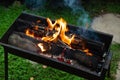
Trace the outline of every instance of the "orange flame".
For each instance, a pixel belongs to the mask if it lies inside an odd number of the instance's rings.
[[[74,35],[70,38],[64,34],[66,33],[64,32],[68,31],[67,26],[67,24],[65,20],[61,18],[57,20],[56,20],[54,24],[52,22],[48,17],[47,20],[48,24],[48,28],[49,30],[53,30],[53,29],[57,31],[51,36],[47,36],[42,38],[42,40],[47,41],[55,41],[58,37],[59,36],[62,41],[67,44],[70,45],[73,39],[74,39]]]
[[[39,27],[36,25],[34,28],[34,30],[38,30]]]
[[[58,19],[53,23],[49,18],[45,19],[47,20],[48,26],[46,30],[55,32],[51,35],[50,36],[46,36],[42,37],[42,40],[46,42],[55,42],[59,39],[63,42],[70,46],[72,45],[70,44],[75,42],[74,41],[75,35],[73,35],[70,37],[69,38],[66,34],[67,31],[69,31],[67,27],[67,22],[63,19],[62,18]],[[27,36],[29,36],[35,38],[35,36],[34,31],[30,30],[32,29],[27,29],[25,32]],[[86,55],[90,56],[94,56],[93,55],[89,50],[90,49],[86,49],[84,44],[82,47],[82,51],[86,53]],[[42,52],[45,52],[47,49],[46,50],[43,43],[38,43],[38,47],[40,48]],[[34,28],[33,29],[33,30],[38,30],[39,28],[38,24],[37,26],[36,24]],[[42,22],[38,20],[37,23]]]
[[[29,30],[31,29],[27,29],[25,32],[27,36],[33,37],[34,39],[34,33],[31,31]]]
[[[82,51],[86,53],[86,55],[91,56],[93,56],[93,54],[89,52],[89,49],[86,49]]]

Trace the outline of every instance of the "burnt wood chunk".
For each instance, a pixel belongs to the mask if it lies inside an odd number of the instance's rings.
[[[18,32],[15,31],[11,34],[15,34],[21,37],[22,38],[29,39],[27,40],[33,41],[31,42],[38,44],[36,43],[44,42],[40,39],[42,38],[36,38],[38,39],[30,37],[25,34],[26,33]]]
[[[75,37],[71,44],[71,47],[74,49],[84,49],[86,45],[85,46],[85,42],[81,37],[77,38],[79,37]]]
[[[66,58],[75,60],[79,63],[77,64],[83,65],[87,67],[95,70],[97,68],[98,64],[98,60],[96,56],[89,56],[87,55],[83,52],[79,50],[67,49],[66,48],[65,55]]]
[[[75,48],[76,49],[88,49],[95,55],[102,56],[102,54],[97,54],[99,53],[103,53],[104,51],[104,45],[105,47],[104,43],[98,41],[92,40],[89,39],[83,36],[80,36],[76,35],[76,36],[73,43],[71,43],[71,47]],[[96,54],[96,52],[97,52],[97,53]]]
[[[51,51],[50,51],[52,54],[57,56],[61,54],[64,48],[63,48],[57,44],[56,43],[52,43],[51,46]]]
[[[43,34],[43,33],[45,30],[47,26],[45,24],[33,22],[28,21],[20,19],[17,19],[16,23],[17,21],[16,25],[20,26],[15,29],[20,32],[24,32],[25,30],[29,28],[29,29],[34,31],[38,33],[39,33],[39,35]]]

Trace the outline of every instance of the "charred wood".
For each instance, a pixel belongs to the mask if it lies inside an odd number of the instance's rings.
[[[55,43],[52,43],[51,46],[51,50],[49,51],[53,54],[51,55],[56,55],[57,56],[61,54],[64,48]]]
[[[75,40],[76,40],[76,43],[79,43],[75,45],[75,44],[72,44],[73,47],[77,47],[77,48],[80,48],[78,47],[79,45],[81,47],[84,46],[83,49],[89,49],[92,53],[95,53],[95,55],[102,56],[102,54],[100,54],[100,53],[103,53],[104,50],[104,43],[93,40],[91,40],[83,36],[76,36]],[[80,45],[81,44],[81,45]],[[96,52],[97,52],[97,53]],[[99,53],[99,54],[98,54]]]
[[[84,41],[81,37],[77,38],[79,37],[75,37],[71,44],[71,47],[74,49],[82,49],[80,50],[85,49],[86,44],[85,43],[85,39]]]
[[[67,49],[66,48],[65,55],[66,58],[76,60],[79,65],[83,65],[82,64],[85,66],[94,70],[97,68],[99,60],[98,62],[98,60],[96,56],[88,56],[83,52],[79,50]]]
[[[46,26],[47,27],[44,23],[43,25],[42,22],[37,23],[39,22],[32,22],[20,19],[17,20],[17,21],[31,26],[28,26],[34,28],[36,25],[38,28],[38,30],[45,30]]]
[[[20,32],[15,32],[15,31],[11,34],[15,34],[21,37],[22,38],[28,39],[28,40],[32,41],[32,42],[37,44],[38,43],[43,42],[40,37],[39,39],[37,38],[33,38],[28,36],[24,33]]]
[[[35,30],[34,28],[28,28],[27,30],[26,28],[25,34],[28,29],[29,33],[29,34],[33,34],[35,38],[36,37],[40,38],[43,37],[45,35],[45,31],[41,30],[37,29],[39,30]]]

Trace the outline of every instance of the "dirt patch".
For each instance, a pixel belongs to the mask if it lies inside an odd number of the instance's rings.
[[[95,29],[95,30],[107,33],[111,34],[115,37],[113,37],[113,41],[118,42],[116,43],[120,43],[120,14],[115,14],[109,13],[107,14],[101,15],[97,17],[94,18],[92,25],[93,29]]]

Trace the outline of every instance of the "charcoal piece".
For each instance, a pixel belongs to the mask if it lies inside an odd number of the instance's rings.
[[[84,37],[86,36],[79,35],[75,35],[75,37],[71,44],[71,47],[74,49],[83,49],[87,48],[91,51],[94,52],[103,53],[105,44],[99,41],[92,40],[88,38]],[[97,55],[102,56],[102,54],[96,54],[98,53],[94,54]]]
[[[20,19],[17,20],[18,23],[17,24],[19,27],[16,28],[16,31],[21,32],[25,32],[28,28],[30,31],[30,32],[34,33],[36,37],[41,37],[45,36],[45,31],[46,27],[45,29],[46,26],[42,24],[39,24],[39,25],[35,23],[28,21]]]
[[[70,49],[71,47],[66,44],[59,39],[58,40],[56,43],[57,45],[63,48],[67,48]]]
[[[58,44],[52,43],[51,46],[51,51],[50,51],[52,54],[57,56],[61,54],[63,50],[63,48],[62,47],[57,45]]]
[[[71,44],[71,47],[74,49],[84,49],[85,48],[85,44],[86,42],[80,37],[74,37],[74,39]]]
[[[20,20],[20,22],[28,25],[32,28],[35,28],[33,27],[37,26],[39,30],[45,30],[46,26],[45,24],[39,23],[35,23],[21,19],[18,19],[19,22]],[[27,25],[27,27],[28,27],[28,26]]]
[[[79,50],[67,49],[66,48],[65,55],[66,58],[76,60],[80,65],[83,64],[83,65],[92,69],[96,69],[98,64],[98,60],[96,56],[88,56],[83,52]]]
[[[74,59],[74,55],[73,50],[66,48],[64,52],[64,57],[67,59]]]
[[[89,49],[90,51],[94,51],[92,53],[94,52],[103,53],[105,44],[99,41],[92,40],[87,38],[86,37],[81,35],[82,36],[78,36],[81,37],[85,42],[85,47]],[[97,55],[102,56],[102,54],[94,54]]]
[[[45,36],[45,31],[41,30],[29,29],[30,33],[34,33],[34,36],[37,37],[41,37]],[[26,30],[27,30],[27,29],[26,28]]]
[[[18,34],[12,34],[9,36],[8,43],[20,48],[30,51],[34,52],[38,52],[39,50],[39,49],[36,45],[36,44],[29,40],[25,38],[20,37]]]
[[[24,32],[24,30],[26,30],[28,26],[31,26],[27,24],[23,24],[19,23],[22,25],[17,24],[21,27],[17,27],[15,31],[20,32]]]

